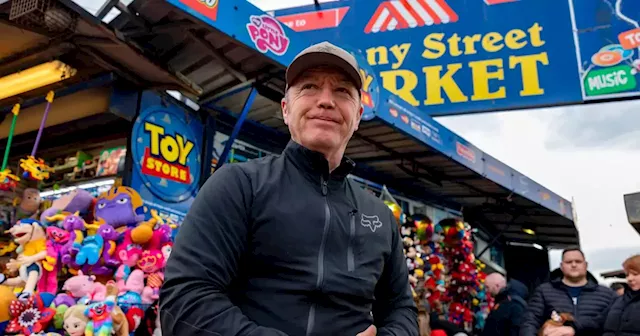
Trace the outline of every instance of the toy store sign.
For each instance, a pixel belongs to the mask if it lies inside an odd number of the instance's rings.
[[[141,111],[133,127],[131,144],[136,174],[140,178],[139,182],[156,197],[168,202],[180,202],[190,197],[199,184],[201,169],[199,134],[193,127],[193,123],[199,124],[198,120],[194,119],[176,106],[166,106],[150,104],[147,108]]]
[[[193,182],[191,178],[190,169],[187,165],[187,158],[194,148],[194,143],[188,139],[185,135],[177,134],[172,135],[167,133],[165,127],[146,121],[144,124],[144,130],[149,139],[149,146],[145,148],[144,155],[142,161],[142,173],[148,175],[164,178],[180,183],[189,184]]]

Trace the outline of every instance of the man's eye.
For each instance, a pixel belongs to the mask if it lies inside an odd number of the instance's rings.
[[[337,92],[350,94],[350,91],[346,88],[340,87],[342,88],[337,88],[336,90]]]
[[[318,87],[314,84],[308,83],[303,85],[302,86],[302,90],[314,89]]]

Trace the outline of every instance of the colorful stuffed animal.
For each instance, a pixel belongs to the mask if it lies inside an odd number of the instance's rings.
[[[47,254],[46,247],[46,235],[44,230],[38,221],[31,219],[24,219],[17,222],[8,232],[12,235],[14,241],[19,245],[17,251],[19,255],[17,260],[11,259],[6,265],[8,270],[12,272],[19,271],[19,276],[14,278],[7,278],[0,272],[0,283],[12,287],[25,286],[19,297],[22,299],[28,298],[35,290],[42,273],[42,269],[41,262],[45,259]]]
[[[128,227],[136,227],[139,223],[144,221],[144,205],[141,197],[133,188],[122,186],[114,187],[99,196],[96,203],[95,212],[96,219],[110,225],[122,234]]]
[[[69,232],[56,226],[51,226],[46,229],[47,242],[46,240],[46,249],[47,253],[45,259],[42,261],[43,273],[38,284],[39,291],[43,292],[56,293],[58,286],[58,275],[60,268],[58,261],[61,260],[64,247],[68,243],[70,236]]]
[[[107,290],[107,296],[103,301],[90,304],[85,310],[85,315],[90,319],[86,326],[85,333],[86,336],[111,336],[114,327],[112,313],[116,305],[117,293],[118,291],[113,281],[106,284]]]
[[[78,271],[78,275],[72,277],[65,281],[62,289],[68,292],[73,297],[77,299],[81,299],[82,302],[91,301],[101,301],[105,299],[106,295],[106,287],[100,283],[96,282],[94,275],[84,275],[82,271]]]

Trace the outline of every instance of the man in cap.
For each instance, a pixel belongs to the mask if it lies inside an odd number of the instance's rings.
[[[295,57],[286,72],[286,92],[281,104],[283,116],[291,134],[291,140],[281,156],[271,156],[244,163],[223,165],[202,187],[181,227],[165,272],[165,282],[160,295],[162,332],[164,336],[181,335],[301,335],[418,335],[417,311],[411,293],[401,240],[393,214],[382,201],[350,182],[347,176],[354,168],[354,162],[343,156],[347,143],[358,127],[363,110],[360,98],[362,83],[357,62],[351,54],[327,42],[310,46]]]

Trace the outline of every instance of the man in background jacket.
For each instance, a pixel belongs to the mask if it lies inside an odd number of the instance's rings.
[[[360,96],[362,81],[356,59],[344,50],[325,42],[310,47],[299,54],[286,70],[286,94],[281,103],[284,120],[288,127],[292,138],[281,156],[271,156],[243,163],[224,165],[213,174],[200,190],[180,229],[165,271],[165,280],[160,297],[160,311],[163,336],[221,335],[226,336],[307,336],[311,335],[418,336],[417,310],[413,300],[398,225],[390,210],[382,201],[350,182],[347,177],[354,167],[354,162],[343,156],[347,143],[358,127],[363,109]]]
[[[518,336],[519,332],[527,305],[526,301],[528,297],[528,289],[524,284],[514,279],[507,282],[504,276],[499,273],[493,273],[488,275],[484,282],[487,290],[493,297],[495,301],[494,307],[487,319],[481,336]]]
[[[604,322],[609,308],[615,297],[614,292],[606,287],[599,285],[596,279],[587,270],[588,265],[582,251],[576,247],[563,250],[560,268],[551,273],[551,281],[540,285],[531,297],[520,334],[522,336],[536,336],[546,321],[550,319],[553,311],[559,314],[564,313],[572,314],[574,321],[564,326],[545,328],[544,336],[601,336]]]

